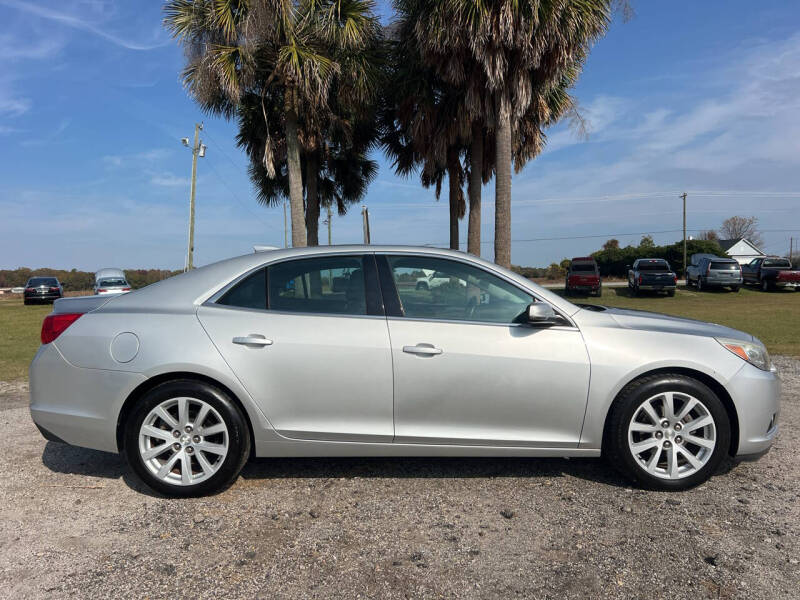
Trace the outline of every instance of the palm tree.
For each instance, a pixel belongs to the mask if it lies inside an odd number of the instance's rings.
[[[609,21],[611,0],[453,0],[446,2],[428,2],[424,0],[395,0],[399,11],[414,15],[415,25],[412,32],[424,64],[432,66],[438,76],[448,83],[465,87],[469,114],[484,116],[489,130],[493,132],[495,173],[495,263],[510,267],[511,164],[515,157],[515,125],[524,121],[532,105],[546,105],[546,97],[561,84],[565,73],[580,70],[591,43],[605,32]],[[539,134],[524,138],[534,143]],[[536,142],[530,148],[536,155]],[[527,144],[517,144],[518,150]],[[516,155],[525,156],[528,150]]]
[[[370,0],[169,0],[165,7],[165,25],[185,48],[188,62],[183,74],[185,85],[204,110],[230,118],[234,116],[243,96],[252,92],[262,99],[265,137],[262,158],[265,173],[271,177],[276,175],[272,125],[266,121],[270,115],[265,104],[281,99],[280,120],[285,145],[286,173],[291,208],[292,246],[305,246],[307,242],[304,205],[299,122],[302,114],[326,113],[333,80],[344,73],[345,79],[365,63],[358,58],[359,51],[368,48],[380,29]],[[369,78],[364,76],[359,82],[348,83],[354,94],[361,93]]]

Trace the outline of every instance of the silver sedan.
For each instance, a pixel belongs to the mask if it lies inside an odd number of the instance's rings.
[[[725,457],[754,458],[768,451],[778,431],[780,384],[764,345],[751,335],[717,325],[637,311],[575,305],[512,272],[464,253],[427,248],[347,246],[272,250],[222,261],[120,296],[59,299],[42,327],[42,344],[30,368],[31,416],[46,439],[125,455],[132,469],[152,488],[167,495],[186,496],[216,492],[233,482],[249,457],[330,456],[464,456],[604,457],[644,487],[681,490],[708,480]],[[425,288],[416,282],[432,271],[443,281]]]

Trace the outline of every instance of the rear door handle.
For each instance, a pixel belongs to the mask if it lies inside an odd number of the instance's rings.
[[[414,346],[403,346],[403,352],[411,354],[421,355],[425,356],[429,356],[438,355],[443,353],[442,349],[436,347],[431,344],[421,343]]]
[[[268,346],[273,344],[273,341],[264,337],[263,335],[257,334],[251,334],[247,336],[238,336],[233,338],[233,343],[237,344],[255,346]]]

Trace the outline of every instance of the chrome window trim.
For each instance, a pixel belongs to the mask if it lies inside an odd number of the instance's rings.
[[[393,316],[386,317],[388,321],[407,322],[438,323],[465,325],[476,325],[500,327],[507,328],[511,327],[520,328],[526,328],[534,330],[545,329],[555,329],[567,331],[579,331],[579,329],[575,324],[565,325],[538,326],[527,323],[503,323],[483,321],[471,321],[452,319],[437,319],[410,317],[400,317]]]
[[[289,315],[298,316],[327,318],[332,317],[342,318],[371,319],[387,320],[384,315],[351,314],[339,313],[300,312],[268,309],[259,309],[220,304],[209,302],[205,302],[200,306],[223,310],[230,310],[256,313],[266,315]]]

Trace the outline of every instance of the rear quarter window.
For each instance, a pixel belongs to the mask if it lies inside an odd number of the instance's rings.
[[[738,263],[718,262],[712,262],[710,268],[713,270],[730,270],[732,271],[739,270],[739,266]]]

